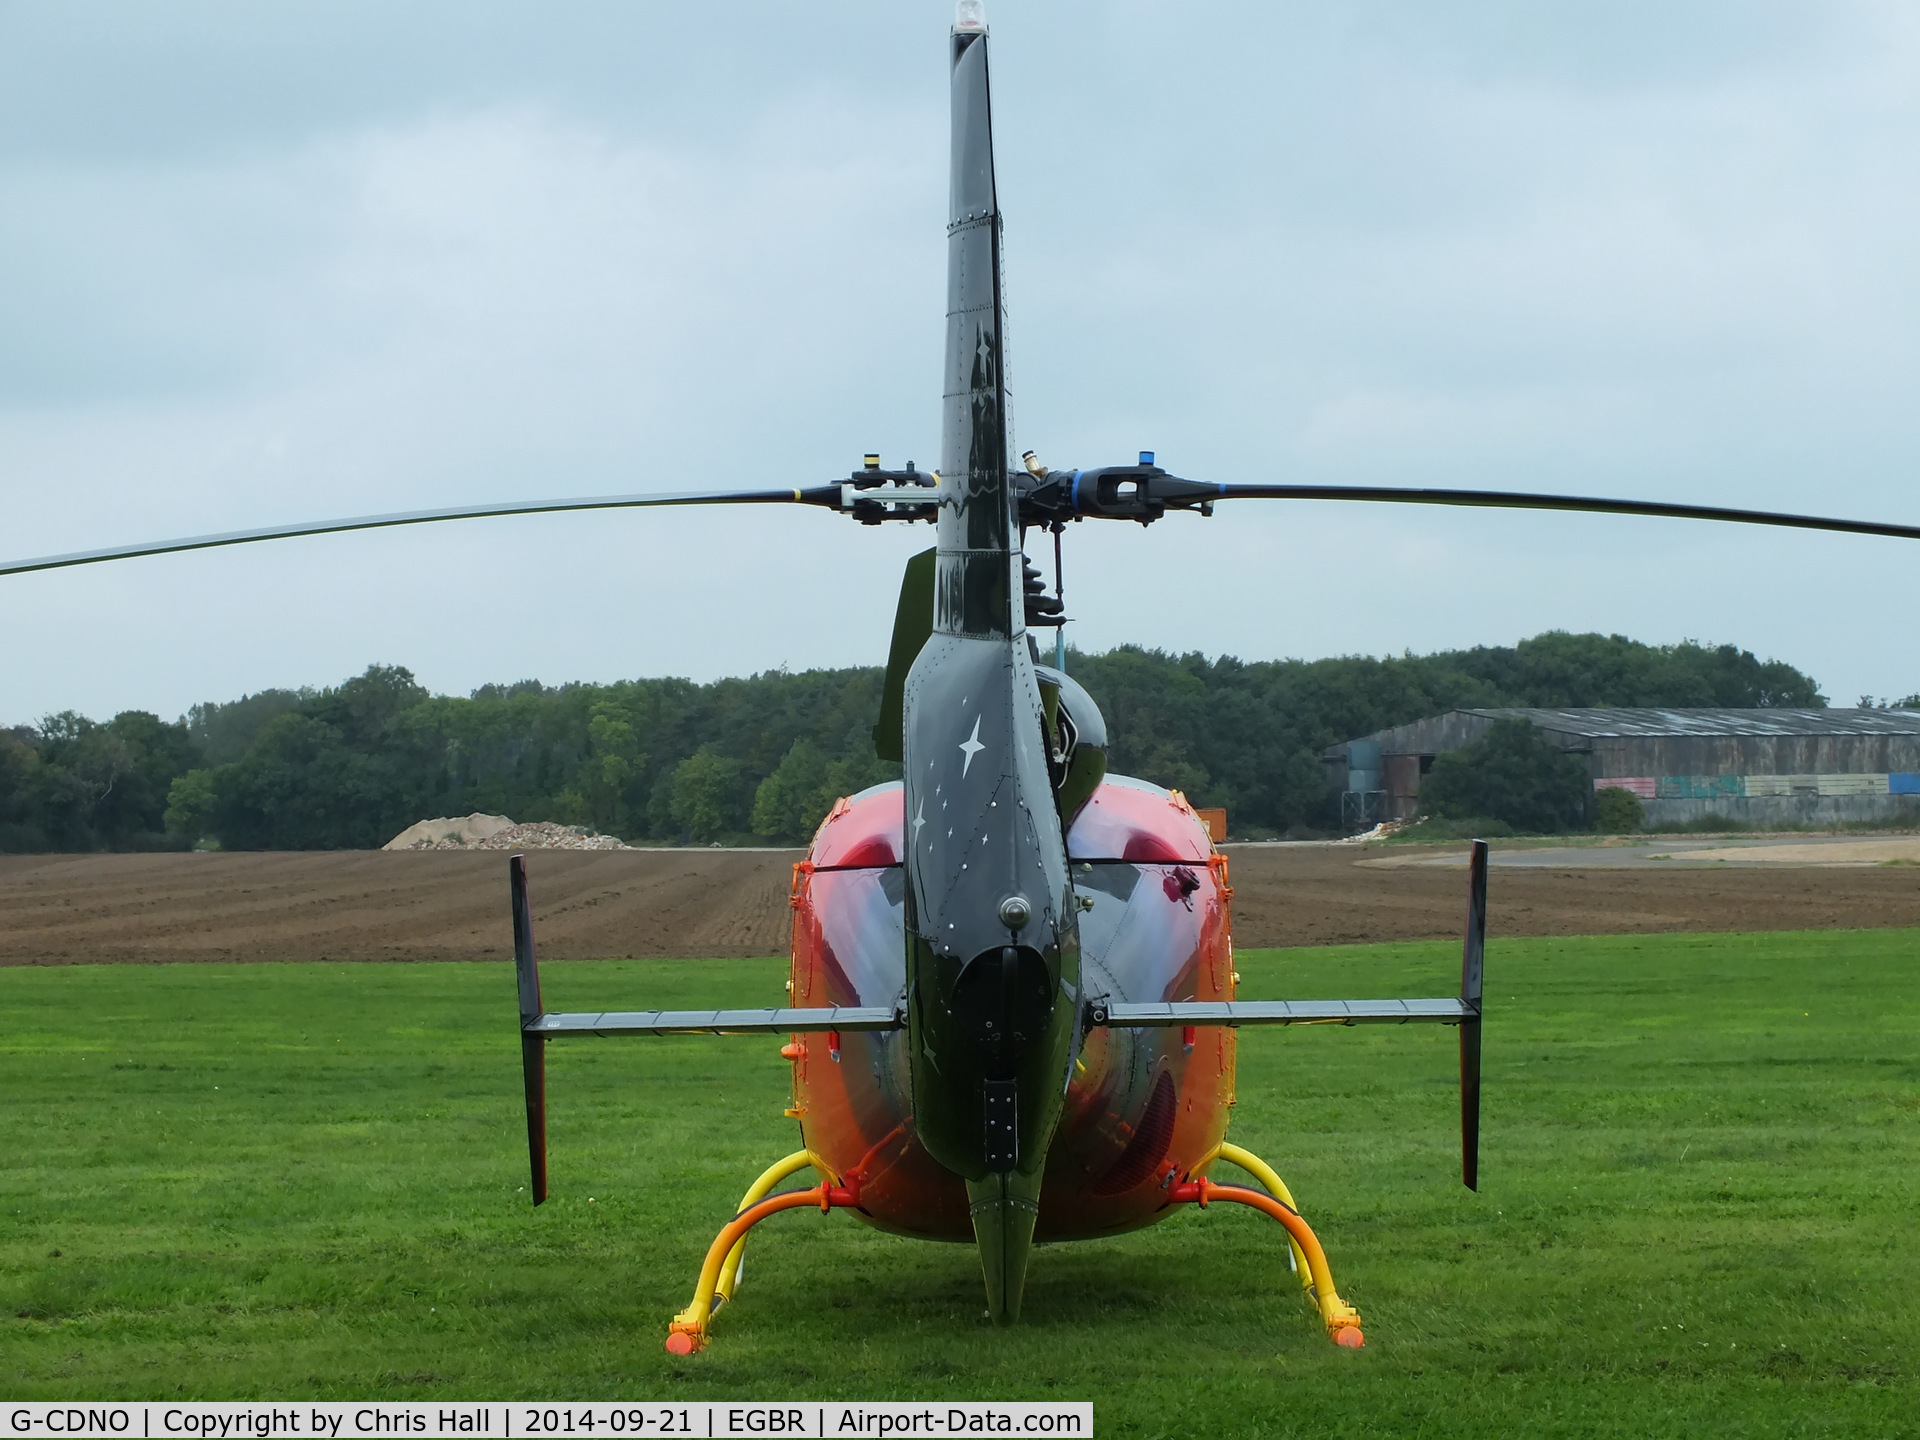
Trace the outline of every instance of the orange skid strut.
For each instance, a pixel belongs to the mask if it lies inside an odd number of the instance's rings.
[[[835,1207],[858,1208],[859,1197],[855,1189],[824,1184],[805,1190],[772,1195],[744,1209],[720,1231],[708,1251],[691,1304],[673,1318],[665,1344],[667,1352],[685,1356],[705,1347],[708,1328],[716,1308],[716,1294],[722,1267],[735,1246],[758,1222],[784,1210],[808,1206],[818,1207],[823,1213]]]
[[[1324,1250],[1306,1221],[1295,1209],[1272,1196],[1244,1186],[1218,1185],[1204,1177],[1171,1186],[1169,1197],[1173,1203],[1198,1203],[1203,1209],[1212,1201],[1228,1201],[1259,1209],[1281,1223],[1305,1256],[1313,1286],[1313,1293],[1332,1341],[1338,1345],[1355,1349],[1365,1344],[1358,1312],[1338,1297]]]

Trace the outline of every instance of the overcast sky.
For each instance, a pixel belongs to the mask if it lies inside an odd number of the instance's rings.
[[[856,4],[104,3],[0,3],[0,546],[7,558],[238,527],[472,501],[833,480],[877,448],[889,463],[937,463],[946,173],[946,0]],[[1016,446],[1059,466],[1124,462],[1142,447],[1192,479],[1522,487],[1920,521],[1920,11],[1909,3],[1059,4],[990,0]],[[100,717],[341,678],[384,661],[447,693],[495,680],[730,674],[883,661],[901,564],[932,532],[864,529],[828,513],[674,511],[498,521],[299,541],[0,580],[0,723],[71,707]],[[1072,528],[1065,553],[1073,639],[1273,659],[1507,643],[1552,627],[1737,644],[1810,670],[1837,702],[1920,689],[1920,551],[1904,543],[1650,521],[1252,502],[1214,518]]]

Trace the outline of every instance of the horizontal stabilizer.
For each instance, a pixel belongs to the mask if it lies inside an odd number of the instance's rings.
[[[777,1034],[795,1032],[871,1032],[904,1029],[904,1016],[890,1007],[817,1007],[679,1011],[544,1013],[523,1022],[523,1033],[548,1038],[566,1035],[608,1035]]]
[[[1116,1028],[1311,1024],[1416,1023],[1458,1024],[1477,1017],[1477,1011],[1460,998],[1424,999],[1322,1000],[1314,1001],[1228,1001],[1145,1004],[1106,1004],[1095,1002],[1090,1008],[1089,1025]]]
[[[514,854],[508,858],[533,1204],[542,1204],[548,1192],[545,1074],[546,1042],[559,1035],[750,1035],[801,1032],[878,1032],[906,1028],[905,1012],[889,1007],[830,1007],[668,1011],[552,1013],[543,1010],[524,854]]]

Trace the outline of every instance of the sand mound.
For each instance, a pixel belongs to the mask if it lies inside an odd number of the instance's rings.
[[[584,827],[559,825],[553,822],[514,823],[509,817],[476,813],[464,817],[431,819],[414,824],[381,848],[387,851],[409,851],[557,849],[598,851],[631,849],[615,837],[599,834]]]
[[[439,848],[464,848],[514,827],[514,822],[508,817],[475,812],[464,817],[444,817],[420,821],[404,830],[383,846],[382,850],[397,851]]]

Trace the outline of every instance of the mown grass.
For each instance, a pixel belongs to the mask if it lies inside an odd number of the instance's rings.
[[[551,1055],[555,1198],[537,1213],[527,1205],[511,978],[506,964],[105,967],[0,970],[0,1392],[8,1397],[1090,1398],[1103,1435],[1913,1435],[1919,1426],[1920,933],[1875,932],[1525,940],[1491,946],[1483,1191],[1458,1185],[1453,1032],[1421,1027],[1245,1034],[1234,1138],[1267,1156],[1292,1183],[1369,1335],[1362,1353],[1330,1347],[1287,1272],[1277,1228],[1238,1207],[1185,1212],[1146,1233],[1039,1253],[1021,1327],[985,1325],[972,1252],[879,1236],[844,1216],[782,1215],[757,1238],[739,1303],[721,1315],[710,1351],[678,1360],[661,1350],[666,1319],[685,1302],[704,1247],[757,1167],[795,1145],[777,1040],[572,1041]],[[1445,994],[1458,971],[1453,947],[1420,944],[1241,954],[1246,995]],[[547,967],[547,1001],[557,1009],[778,997],[779,963],[585,962]]]

